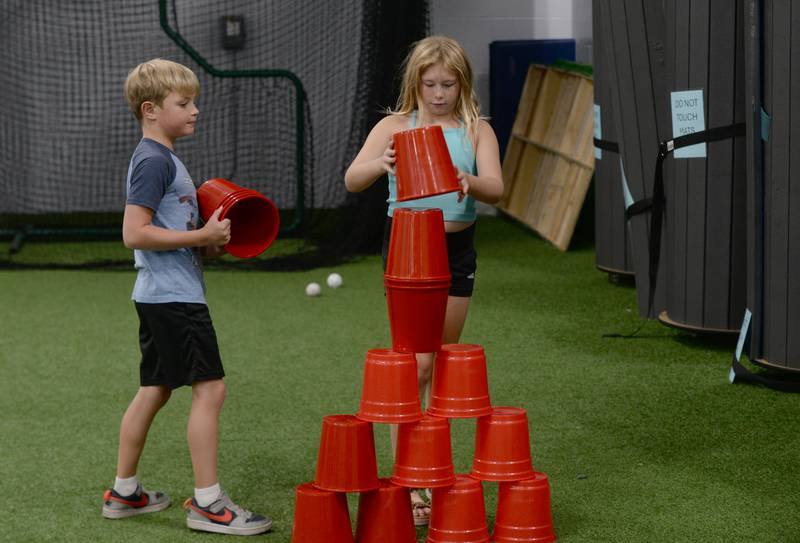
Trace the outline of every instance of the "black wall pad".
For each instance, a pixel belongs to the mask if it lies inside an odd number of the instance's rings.
[[[748,104],[752,104],[748,119],[748,220],[748,249],[749,271],[748,306],[753,314],[749,359],[763,365],[798,372],[800,368],[800,247],[800,186],[797,180],[800,170],[800,72],[796,67],[800,59],[800,6],[788,0],[748,0],[745,13],[748,17]],[[771,119],[771,126],[762,126],[761,104]],[[768,134],[766,141],[762,141],[762,127]]]
[[[657,108],[657,91],[664,87],[665,67],[664,36],[664,14],[662,0],[625,0],[620,2],[599,1],[601,31],[609,40],[609,58],[613,60],[612,78],[618,84],[612,91],[611,101],[624,172],[632,198],[636,201],[651,197],[659,141],[671,136],[669,112],[666,106]],[[655,318],[664,307],[664,288],[657,289],[652,309],[648,307],[650,283],[648,276],[649,266],[648,242],[649,230],[649,214],[645,213],[631,218],[628,223],[635,274],[639,314],[645,317]],[[664,285],[663,266],[656,284]]]
[[[665,309],[659,317],[665,323],[694,330],[738,332],[745,307],[746,287],[746,157],[744,136],[707,143],[705,158],[675,158],[676,153],[664,161],[665,221],[660,267],[664,284],[657,287],[665,293]],[[730,0],[713,0],[707,1],[675,0],[665,3],[665,44],[668,85],[659,89],[658,104],[671,115],[673,91],[702,90],[705,128],[723,127],[743,122],[745,114],[744,75],[743,0],[736,0],[736,10]]]
[[[634,270],[625,215],[625,203],[621,179],[619,150],[611,150],[615,146],[599,144],[601,157],[595,156],[594,190],[595,200],[595,232],[596,266],[601,270],[611,273],[632,275]],[[596,0],[593,4],[594,103],[600,110],[601,139],[605,142],[617,143],[617,134],[613,112],[612,93],[616,91],[614,59],[610,52],[611,40],[604,30],[601,9],[602,2]]]

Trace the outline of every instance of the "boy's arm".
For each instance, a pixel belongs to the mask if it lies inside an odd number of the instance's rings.
[[[146,207],[128,203],[125,208],[123,223],[123,242],[127,248],[145,250],[171,250],[188,247],[198,247],[212,245],[225,245],[230,239],[230,219],[219,220],[220,208],[215,211],[203,228],[198,230],[182,231],[166,229],[152,224],[153,210]]]

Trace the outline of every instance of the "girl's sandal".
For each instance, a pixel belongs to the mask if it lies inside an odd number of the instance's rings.
[[[412,512],[415,526],[425,526],[429,524],[431,507],[430,502],[425,499],[428,495],[423,489],[415,489],[410,492],[411,496]]]

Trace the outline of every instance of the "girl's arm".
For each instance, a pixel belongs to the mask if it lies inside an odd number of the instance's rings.
[[[477,200],[491,204],[497,203],[503,197],[504,187],[502,177],[502,169],[499,156],[499,146],[494,131],[486,121],[480,119],[479,123],[476,150],[477,177],[472,175],[459,171],[459,177],[464,187],[463,194],[469,194]]]
[[[345,173],[345,184],[348,192],[360,192],[370,187],[379,177],[388,172],[394,172],[395,152],[393,147],[392,134],[397,131],[398,117],[392,116],[386,116],[373,127],[361,149]]]

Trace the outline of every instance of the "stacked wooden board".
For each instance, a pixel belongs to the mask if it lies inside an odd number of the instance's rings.
[[[593,130],[593,79],[580,74],[538,65],[531,65],[528,71],[511,136],[503,162],[503,175],[506,186],[504,197],[497,207],[529,226],[562,251],[568,247],[594,171]]]

